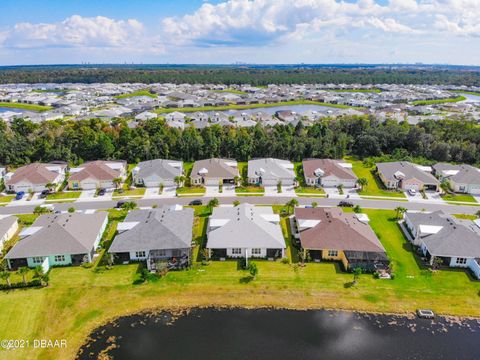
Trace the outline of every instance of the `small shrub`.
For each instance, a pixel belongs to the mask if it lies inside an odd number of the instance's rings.
[[[285,257],[281,259],[281,263],[284,264],[289,264],[290,262],[290,260],[286,257]]]

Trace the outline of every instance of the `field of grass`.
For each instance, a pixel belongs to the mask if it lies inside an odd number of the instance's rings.
[[[259,193],[263,194],[265,191],[264,187],[249,185],[251,186],[246,186],[236,187],[235,190],[236,193]]]
[[[463,96],[457,96],[459,97],[443,99],[429,100],[422,100],[414,101],[410,104],[415,105],[421,105],[419,106],[428,105],[458,102],[461,101],[466,100],[467,99]]]
[[[446,194],[442,195],[442,197],[443,200],[449,202],[453,201],[462,202],[466,202],[477,203],[476,199],[471,195],[467,194]]]
[[[359,193],[360,195],[373,196],[395,197],[398,198],[405,198],[405,194],[402,192],[391,190],[387,190],[384,186],[380,179],[373,173],[374,168],[365,167],[362,161],[356,160],[348,160],[352,163],[354,172],[358,178],[367,178],[368,183]]]
[[[193,186],[189,187],[180,187],[176,189],[177,196],[178,195],[199,194],[204,194],[206,191],[205,187],[201,186]]]
[[[129,197],[137,197],[142,196],[145,194],[146,190],[146,188],[136,188],[134,189],[126,189],[128,190],[121,189],[124,191],[121,193],[120,194],[119,190],[114,190],[112,197],[113,199]]]
[[[16,103],[6,102],[0,102],[0,107],[16,109],[20,109],[34,111],[42,112],[43,111],[51,110],[53,108],[50,106],[46,106],[31,104]]]
[[[153,94],[149,92],[150,91],[146,89],[144,90],[139,90],[131,93],[119,95],[115,96],[115,98],[120,99],[138,96],[147,96],[152,98],[156,98],[158,96],[155,94]]]
[[[80,197],[81,193],[81,191],[70,191],[66,192],[58,192],[47,195],[46,200],[55,200],[72,199],[76,199]]]
[[[115,317],[153,308],[178,309],[199,306],[283,307],[300,309],[315,308],[329,308],[379,312],[410,313],[419,308],[430,308],[441,314],[480,316],[480,283],[472,280],[465,271],[447,270],[432,272],[423,268],[405,240],[395,220],[393,211],[365,210],[371,220],[371,224],[389,254],[396,276],[394,280],[377,280],[367,274],[361,275],[357,285],[350,286],[354,276],[340,271],[338,264],[326,262],[307,264],[304,268],[278,262],[256,261],[260,272],[255,280],[247,282],[248,272],[238,269],[236,261],[212,262],[205,266],[196,263],[190,270],[169,273],[164,277],[138,285],[133,284],[138,268],[137,264],[115,266],[109,270],[102,266],[88,269],[80,267],[55,268],[51,270],[49,287],[41,289],[17,290],[0,293],[0,339],[66,339],[68,343],[67,349],[19,349],[8,352],[9,359],[33,359],[74,358],[77,350],[87,336],[94,328]],[[205,216],[196,222],[194,238],[197,243],[204,243]],[[283,217],[282,226],[286,240],[290,240],[288,224]],[[289,248],[288,252],[295,263],[296,251]],[[4,350],[0,350],[0,358],[8,355]],[[195,208],[198,216],[205,211]],[[111,222],[117,214],[112,212]]]
[[[6,195],[4,196],[0,195],[0,203],[7,203],[14,199],[15,197],[15,195]]]
[[[212,106],[185,108],[159,108],[154,111],[160,114],[163,113],[168,113],[177,111],[186,113],[187,112],[212,111],[242,110],[246,109],[259,108],[270,107],[294,105],[302,105],[306,104],[311,105],[318,105],[328,107],[347,109],[347,108],[362,109],[361,107],[354,107],[346,105],[338,104],[333,104],[313,101],[305,100],[296,100],[298,101],[277,102],[279,103],[260,104],[238,105],[233,104],[226,106],[222,106],[218,107]]]
[[[322,188],[308,187],[304,187],[300,186],[295,188],[295,192],[299,195],[324,195],[325,193],[325,192]]]

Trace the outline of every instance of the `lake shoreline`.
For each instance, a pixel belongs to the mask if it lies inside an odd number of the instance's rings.
[[[394,313],[377,311],[366,311],[351,309],[312,307],[296,307],[274,306],[248,306],[226,305],[222,306],[218,305],[214,306],[202,305],[197,306],[159,307],[149,308],[137,311],[128,312],[120,315],[109,318],[104,321],[99,325],[93,326],[88,335],[77,349],[76,356],[78,357],[83,348],[87,348],[92,342],[92,336],[99,333],[108,326],[117,324],[121,320],[129,318],[146,318],[164,315],[171,315],[173,320],[171,323],[175,322],[178,318],[190,315],[192,312],[200,310],[227,311],[233,310],[270,311],[309,312],[318,311],[332,313],[345,313],[368,317],[373,316],[387,317],[397,319],[403,319],[412,321],[417,320],[427,320],[418,318],[416,314],[411,312],[399,313]],[[480,324],[480,317],[468,316],[457,316],[436,314],[435,319],[429,320],[433,323],[442,322],[460,325],[469,321],[475,321]]]

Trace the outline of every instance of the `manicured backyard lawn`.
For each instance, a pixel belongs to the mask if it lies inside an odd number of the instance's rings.
[[[395,191],[386,189],[381,181],[373,172],[374,168],[365,167],[362,161],[356,160],[348,160],[352,163],[354,172],[358,178],[363,178],[367,179],[368,183],[359,193],[360,195],[371,196],[395,197],[400,198],[405,198],[404,192]]]
[[[76,199],[80,197],[81,193],[81,191],[69,191],[65,192],[58,192],[47,195],[46,200],[55,200],[72,199]]]
[[[453,201],[462,202],[466,202],[477,203],[476,199],[471,195],[467,194],[446,194],[442,195],[442,197],[443,200],[448,202]]]
[[[410,246],[405,240],[394,218],[395,211],[365,210],[371,220],[371,225],[385,247],[392,262],[396,276],[394,280],[377,280],[367,274],[361,275],[357,285],[350,286],[353,279],[352,274],[342,272],[336,262],[309,263],[304,267],[278,262],[256,261],[259,271],[257,278],[252,281],[244,281],[249,278],[248,272],[238,269],[236,261],[211,262],[206,266],[196,264],[189,270],[169,273],[164,277],[138,285],[133,284],[139,264],[116,265],[109,270],[101,266],[96,269],[77,267],[57,268],[51,269],[50,286],[42,289],[18,290],[0,293],[0,338],[36,339],[40,338],[67,339],[69,346],[65,349],[19,349],[8,353],[8,359],[33,359],[74,358],[77,350],[91,330],[113,317],[158,307],[176,309],[197,306],[229,306],[305,308],[330,308],[369,311],[411,313],[418,308],[429,308],[443,314],[480,316],[480,283],[474,280],[464,271],[444,270],[431,273],[418,264]],[[205,215],[195,222],[194,240],[198,243],[204,242],[205,221],[208,211],[207,207],[195,207],[196,215]],[[124,212],[110,211],[110,221],[120,220]],[[282,218],[282,228],[289,241],[288,224]]]

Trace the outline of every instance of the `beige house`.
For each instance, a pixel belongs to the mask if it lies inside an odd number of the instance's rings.
[[[65,172],[67,165],[63,163],[55,164],[57,163],[50,163],[46,164],[42,163],[31,163],[33,164],[26,165],[19,168],[13,173],[7,173],[4,177],[5,186],[7,191],[14,192],[24,191],[25,192],[40,192],[47,189],[47,184],[53,184],[55,188],[59,187],[65,179]]]
[[[76,190],[82,189],[83,190],[100,189],[98,188],[111,189],[115,188],[115,184],[114,179],[120,178],[122,181],[126,178],[127,168],[127,163],[124,161],[108,161],[98,160],[85,163],[76,168],[72,168],[70,177],[68,181],[68,185],[69,189]]]
[[[212,158],[211,159],[199,160],[194,163],[190,177],[192,185],[196,185],[217,186],[221,183],[233,184],[236,177],[239,177],[239,173],[237,165],[237,161],[228,159]]]

